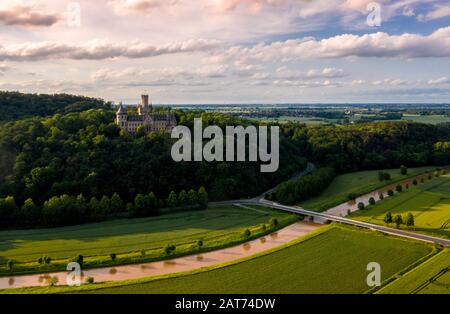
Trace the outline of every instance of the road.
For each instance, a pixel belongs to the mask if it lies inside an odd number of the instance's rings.
[[[299,207],[287,206],[283,205],[273,202],[261,199],[257,202],[252,203],[258,205],[263,205],[269,207],[307,216],[318,217],[329,221],[342,223],[374,230],[379,231],[384,233],[413,239],[427,242],[434,243],[446,246],[450,246],[450,240],[445,239],[416,233],[378,225],[354,220],[350,219],[322,213],[310,211]]]

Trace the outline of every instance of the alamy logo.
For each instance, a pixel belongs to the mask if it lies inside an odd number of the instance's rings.
[[[171,153],[173,160],[177,162],[186,161],[206,161],[210,162],[217,161],[236,161],[240,162],[245,161],[257,162],[258,160],[262,162],[261,168],[261,172],[274,172],[278,170],[279,164],[279,126],[270,126],[270,153],[268,143],[268,126],[248,126],[245,128],[242,126],[226,126],[225,137],[220,127],[216,126],[208,126],[203,131],[203,126],[202,119],[194,119],[194,127],[193,144],[191,130],[185,126],[178,126],[173,129],[171,136],[179,140],[172,147]],[[203,147],[203,139],[209,140]],[[248,147],[248,160],[246,157],[246,147]]]
[[[68,286],[80,286],[81,284],[81,268],[80,264],[75,262],[72,262],[67,265],[66,269],[68,272],[66,279],[66,282]]]
[[[366,279],[366,282],[369,287],[377,287],[381,286],[381,267],[379,263],[375,262],[372,262],[367,265],[367,271],[370,271]]]

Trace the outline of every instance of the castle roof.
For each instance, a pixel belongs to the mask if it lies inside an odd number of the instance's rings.
[[[125,114],[127,113],[125,109],[121,103],[117,112],[117,114]]]

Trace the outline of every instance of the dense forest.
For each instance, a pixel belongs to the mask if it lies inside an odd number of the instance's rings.
[[[450,139],[450,128],[443,126],[437,126],[408,122],[373,122],[369,123],[341,126],[328,125],[308,127],[304,125],[294,124],[289,124],[284,127],[284,133],[292,142],[304,152],[308,159],[320,165],[333,167],[338,173],[342,173],[360,170],[397,168],[403,165],[410,167],[429,165],[448,165],[450,161],[450,153],[448,146]]]
[[[269,198],[287,204],[294,204],[316,196],[332,182],[336,174],[362,170],[396,168],[403,165],[414,167],[429,165],[443,166],[450,164],[450,128],[446,126],[436,126],[416,123],[398,122],[375,122],[371,123],[342,126],[329,126],[307,127],[303,125],[290,124],[284,128],[285,135],[304,151],[308,159],[315,162],[319,169],[304,177],[282,183],[277,188],[275,193],[268,195]]]
[[[366,169],[396,168],[400,166],[446,165],[450,163],[450,128],[446,126],[437,126],[405,122],[378,122],[350,125],[331,125],[307,126],[303,124],[291,123],[281,125],[280,152],[280,169],[274,173],[260,173],[260,163],[250,162],[173,162],[170,153],[174,140],[165,133],[139,133],[135,138],[120,130],[114,123],[115,112],[101,100],[87,99],[84,105],[65,98],[61,95],[49,96],[48,112],[32,113],[32,105],[29,109],[29,115],[48,115],[52,108],[59,113],[44,117],[37,116],[18,120],[12,117],[0,126],[0,220],[3,225],[61,225],[103,219],[109,215],[126,213],[136,216],[155,215],[158,208],[182,206],[187,207],[204,206],[205,199],[222,200],[255,196],[284,181],[305,167],[307,159],[316,164],[317,168],[328,167],[323,171],[318,171],[306,178],[282,185],[285,191],[278,191],[279,197],[291,203],[316,194],[329,184],[335,174]],[[228,125],[251,125],[250,121],[217,113],[175,110],[178,123],[192,128],[194,118],[202,117],[204,127],[214,124],[224,128]],[[47,107],[36,103],[35,108]],[[25,99],[36,96],[24,95]]]
[[[85,110],[92,109],[107,108],[109,105],[102,100],[88,97],[63,94],[48,95],[46,94],[25,94],[17,92],[6,92],[0,91],[0,122],[4,121],[8,121],[37,116],[42,117],[49,116],[58,113],[80,112]]]
[[[174,193],[181,198],[182,191],[197,191],[204,186],[210,200],[220,200],[254,196],[289,178],[293,173],[304,168],[307,160],[302,157],[301,150],[283,135],[280,140],[280,169],[274,173],[261,173],[259,163],[249,162],[183,162],[177,163],[172,160],[170,153],[173,141],[167,133],[157,133],[141,134],[135,137],[130,136],[120,130],[114,123],[114,111],[107,109],[92,109],[81,113],[58,114],[48,118],[33,118],[10,122],[3,125],[0,130],[1,169],[0,182],[0,216],[4,213],[8,217],[0,217],[3,224],[19,223],[11,213],[12,200],[19,207],[27,202],[43,208],[56,202],[61,213],[69,211],[60,208],[68,208],[65,203],[75,203],[75,198],[79,196],[82,204],[94,198],[99,202],[105,197],[110,199],[116,194],[124,205],[128,203],[135,203],[138,195],[148,196],[152,192],[158,201],[158,207],[167,206],[170,201],[170,195]],[[175,111],[180,123],[191,126],[194,118],[201,116],[205,127],[210,124],[221,126],[250,123],[220,114],[197,111]],[[44,221],[44,225],[55,225],[55,221]],[[107,212],[115,210],[104,209]]]

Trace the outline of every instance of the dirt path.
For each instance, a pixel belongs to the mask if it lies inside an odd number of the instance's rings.
[[[206,253],[157,262],[94,269],[83,271],[84,278],[90,277],[94,277],[96,282],[125,280],[156,276],[188,271],[202,268],[236,260],[253,255],[260,252],[266,251],[284,244],[318,229],[321,225],[305,222],[297,222],[267,236],[236,246]],[[39,286],[44,286],[49,285],[49,278],[54,276],[58,277],[58,284],[62,285],[66,284],[67,272],[58,272],[54,273],[29,275],[6,277],[0,277],[0,289]]]

